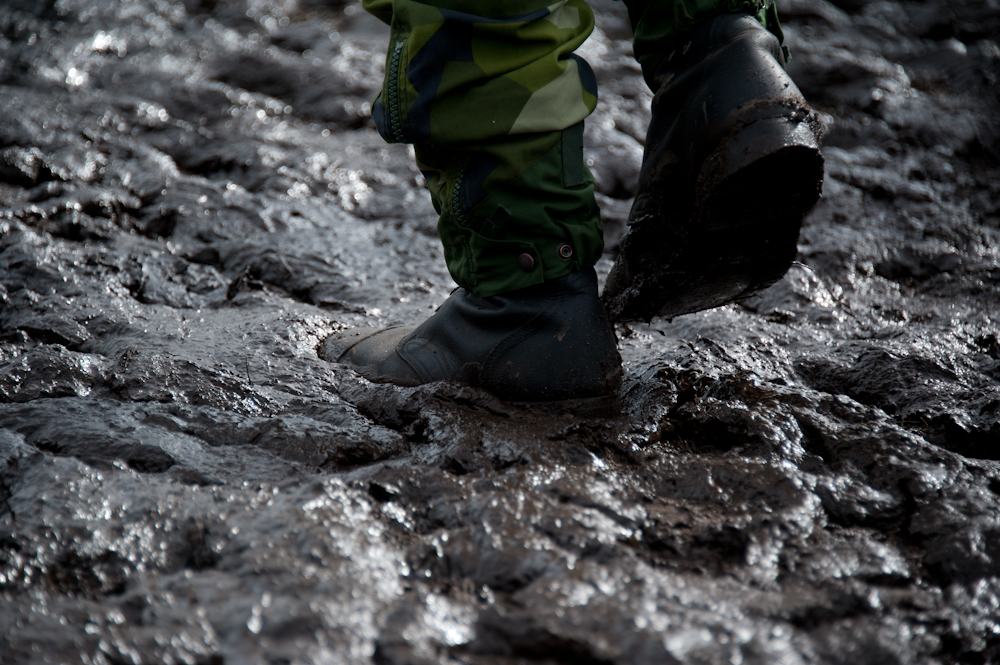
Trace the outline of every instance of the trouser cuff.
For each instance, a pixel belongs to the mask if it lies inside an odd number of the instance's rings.
[[[456,154],[452,158],[461,162],[448,169],[442,178],[444,186],[430,186],[440,216],[438,227],[450,273],[458,284],[479,295],[488,296],[524,288],[593,266],[603,253],[603,229],[594,194],[594,179],[582,160],[582,122],[565,130],[533,139],[543,144],[547,141],[550,145],[520,176],[497,187],[481,198],[475,195],[477,163],[486,159],[481,152],[472,156]],[[531,151],[522,146],[499,146],[521,155]]]

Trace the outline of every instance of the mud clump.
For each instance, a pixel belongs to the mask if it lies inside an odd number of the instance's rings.
[[[788,68],[824,122],[827,173],[822,200],[805,221],[796,264],[784,279],[750,301],[673,320],[618,328],[626,370],[621,418],[583,420],[524,411],[467,386],[379,387],[315,356],[320,340],[341,327],[418,323],[453,289],[435,234],[435,215],[406,147],[384,145],[372,129],[369,104],[381,82],[387,31],[354,3],[281,0],[62,0],[56,3],[15,0],[0,9],[0,658],[3,662],[754,663],[1000,663],[1000,101],[996,11],[984,2],[785,1],[779,5],[794,58]],[[598,0],[596,32],[579,51],[596,70],[602,94],[585,136],[604,214],[608,252],[597,268],[606,276],[626,224],[651,100],[632,59],[622,3]]]

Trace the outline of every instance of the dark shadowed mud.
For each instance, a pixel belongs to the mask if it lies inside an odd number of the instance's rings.
[[[353,4],[311,0],[3,0],[0,17],[0,661],[4,663],[746,663],[1000,663],[1000,99],[1000,7],[995,0],[910,1],[783,0],[792,75],[821,114],[827,131],[825,195],[802,229],[798,266],[753,302],[618,330],[626,365],[625,414],[618,420],[578,420],[524,412],[464,386],[378,387],[316,357],[318,341],[340,327],[418,322],[453,289],[436,239],[434,214],[405,146],[385,147],[371,128],[368,105],[382,76],[386,30]],[[598,0],[598,29],[581,51],[598,73],[603,93],[586,135],[605,215],[609,254],[598,268],[606,275],[634,192],[650,98],[629,55],[629,32],[619,3]]]

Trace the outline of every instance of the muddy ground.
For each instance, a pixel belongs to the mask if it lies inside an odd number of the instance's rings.
[[[1000,57],[998,0],[784,0],[780,5],[794,59],[788,68],[825,122],[825,197],[805,221],[798,263],[781,282],[753,301],[676,319],[618,328],[626,370],[623,417],[616,420],[576,420],[520,411],[465,386],[377,387],[316,357],[317,342],[340,327],[419,322],[451,292],[430,204],[405,146],[385,146],[372,129],[368,105],[382,77],[386,29],[352,4],[326,0],[3,0],[0,13],[0,657],[2,663],[761,663],[1000,663]],[[598,268],[606,275],[634,192],[650,98],[630,57],[629,33],[620,2],[597,0],[598,28],[580,52],[596,69],[603,93],[585,134],[605,213],[608,253]]]

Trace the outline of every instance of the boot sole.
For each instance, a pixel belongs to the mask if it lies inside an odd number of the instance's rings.
[[[630,244],[641,247],[646,256],[631,256],[626,263],[643,269],[630,271],[627,265],[616,265],[608,279],[629,285],[611,298],[604,298],[611,320],[648,320],[658,315],[670,318],[719,306],[755,295],[784,276],[797,253],[797,240],[803,218],[820,198],[824,165],[814,134],[807,123],[780,119],[764,120],[742,130],[707,159],[696,189],[702,193],[689,222],[685,226],[689,229],[665,238],[652,228],[649,241]],[[648,220],[646,225],[655,225],[657,220]]]

